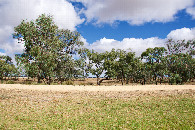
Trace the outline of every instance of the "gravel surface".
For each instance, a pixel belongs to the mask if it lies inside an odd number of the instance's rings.
[[[101,91],[99,92],[114,91],[118,92],[123,91],[127,91],[125,92],[132,91],[148,91],[165,90],[195,90],[195,85],[144,85],[126,86],[128,85],[122,86],[81,86],[75,85],[77,86],[65,85],[30,85],[12,84],[0,84],[0,89],[17,89],[32,90],[49,91],[70,92],[68,91],[92,91],[96,92]]]

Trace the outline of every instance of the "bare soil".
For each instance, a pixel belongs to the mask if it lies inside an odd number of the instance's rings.
[[[187,95],[193,98],[195,98],[195,86],[193,85],[177,86],[154,86],[150,85],[144,86],[69,86],[65,85],[61,86],[55,85],[51,86],[45,85],[33,85],[5,84],[0,84],[0,101],[6,99],[13,98],[14,95],[22,98],[40,102],[47,102],[52,101],[58,99],[62,99],[64,98],[72,100],[72,99],[76,100],[87,99],[103,99],[107,98],[122,99],[136,99],[147,97],[153,97],[153,98],[157,97],[159,98],[170,97],[179,96],[177,95],[183,96]]]
[[[133,91],[162,91],[177,90],[195,90],[195,85],[130,85],[132,86],[128,85],[120,86],[119,85],[115,86],[89,86],[71,85],[30,85],[12,84],[0,84],[0,89],[19,89],[30,90],[47,91],[58,91],[62,92],[75,91],[92,91],[96,92],[101,91],[105,92],[106,91],[112,91],[119,92],[126,91],[124,92]]]

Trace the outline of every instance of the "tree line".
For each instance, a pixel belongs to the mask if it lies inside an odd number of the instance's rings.
[[[53,20],[53,16],[42,14],[34,21],[22,21],[18,26],[14,28],[15,33],[13,34],[13,38],[18,39],[18,43],[24,44],[25,49],[23,54],[16,54],[15,57],[17,67],[13,64],[9,56],[0,56],[0,78],[7,77],[16,77],[22,75],[22,74],[32,78],[37,78],[40,83],[44,78],[49,84],[55,80],[61,82],[78,78],[87,78],[90,73],[96,76],[98,86],[103,80],[99,77],[104,74],[105,79],[115,79],[120,80],[122,84],[127,84],[131,82],[144,84],[149,83],[154,83],[156,84],[164,82],[180,84],[193,80],[195,77],[195,59],[193,58],[195,53],[195,40],[184,41],[174,41],[171,39],[167,41],[167,50],[163,47],[148,48],[145,52],[142,53],[140,57],[136,57],[134,52],[130,51],[131,50],[125,51],[120,49],[108,51],[101,53],[95,52],[94,50],[90,50],[83,47],[83,43],[80,38],[80,34],[75,31],[71,32],[70,30],[59,29]]]

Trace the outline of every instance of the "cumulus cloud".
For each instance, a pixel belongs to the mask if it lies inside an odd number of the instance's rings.
[[[96,20],[98,24],[99,23],[112,23],[117,20],[122,21],[126,21],[133,25],[138,25],[143,24],[147,22],[167,22],[172,21],[175,19],[175,15],[181,10],[192,7],[194,3],[194,0],[73,0],[71,1],[82,2],[86,8],[83,12],[86,16],[89,22],[90,21]]]
[[[68,29],[72,31],[76,30],[76,26],[82,23],[83,23],[84,19],[81,19],[77,13],[76,12],[73,5],[65,0],[0,0],[0,19],[1,17],[0,24],[0,49],[3,49],[9,55],[14,55],[14,53],[22,53],[23,49],[24,48],[22,44],[18,44],[12,37],[13,30],[15,26],[19,25],[22,20],[26,20],[31,21],[29,20],[34,20],[40,15],[44,13],[47,14],[52,15],[54,18],[55,23],[61,28]]]
[[[136,56],[140,56],[142,52],[144,52],[147,48],[162,47],[166,47],[166,41],[171,38],[172,39],[176,41],[179,40],[185,40],[183,39],[187,40],[185,41],[195,39],[195,28],[189,29],[191,28],[183,28],[181,29],[177,29],[170,32],[165,39],[161,39],[157,37],[153,37],[145,39],[128,38],[124,38],[122,41],[118,41],[114,39],[111,39],[103,38],[91,44],[89,44],[85,43],[86,47],[90,49],[92,49],[98,52],[102,52],[109,51],[113,48],[116,49],[122,49],[127,51],[129,49],[137,54],[136,55]]]
[[[79,17],[74,9],[74,6],[70,3],[64,0],[32,0],[28,1],[24,0],[5,0],[1,2],[0,3],[0,7],[1,5],[0,12],[1,19],[5,19],[0,21],[0,25],[2,26],[9,25],[16,26],[20,23],[22,19],[27,19],[29,20],[36,19],[39,15],[44,13],[47,14],[53,15],[54,19],[54,20],[59,27],[69,29],[73,31],[74,29],[75,31],[75,27],[83,22],[83,19],[79,19],[81,18]]]
[[[172,39],[176,41],[179,40],[186,40],[186,41],[190,40],[195,39],[195,28],[190,28],[192,29],[188,28],[180,28],[182,29],[177,29],[170,32],[167,36],[168,39]]]
[[[195,18],[195,7],[191,7],[187,9],[186,8],[186,12],[190,14],[194,20]]]
[[[0,52],[0,56],[5,55],[7,54]]]
[[[134,52],[136,52],[136,56],[140,56],[142,52],[146,50],[147,48],[162,47],[164,46],[164,39],[160,39],[156,37],[152,37],[152,38],[143,39],[129,38],[125,38],[121,41],[118,41],[113,39],[109,39],[103,38],[99,40],[88,46],[89,49],[93,49],[98,52],[102,52],[109,51],[113,48],[116,49],[122,49],[128,51],[129,49]]]

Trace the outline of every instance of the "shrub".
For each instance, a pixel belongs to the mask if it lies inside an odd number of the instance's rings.
[[[51,85],[60,85],[58,83],[52,82]]]
[[[32,83],[32,81],[25,81],[26,86],[27,85],[31,85]]]
[[[171,85],[176,83],[177,84],[182,84],[182,79],[179,74],[172,74],[169,80],[169,84],[171,84]]]
[[[4,80],[1,80],[1,84],[5,83],[4,82]]]
[[[64,85],[74,85],[74,82],[69,80],[62,83]]]
[[[93,85],[93,83],[88,82],[86,83],[82,82],[84,83],[79,83],[79,85]]]
[[[12,80],[9,80],[5,83],[8,84],[13,84],[16,83]]]

